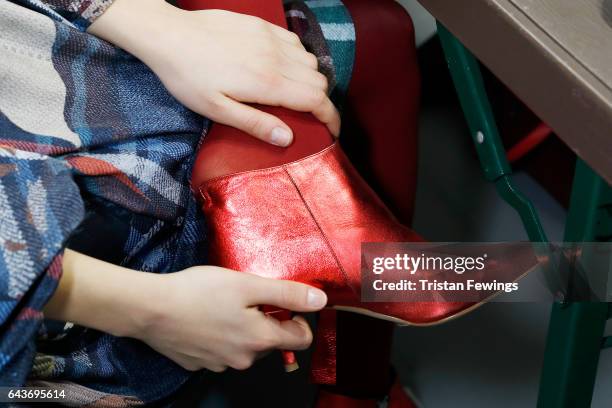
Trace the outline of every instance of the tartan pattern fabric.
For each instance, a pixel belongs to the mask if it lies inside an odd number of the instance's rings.
[[[323,39],[329,50],[324,56],[315,52],[319,56],[319,60],[329,58],[329,64],[334,70],[333,76],[335,83],[334,87],[330,86],[332,99],[336,105],[342,106],[342,101],[347,91],[353,67],[352,62],[354,58],[355,48],[355,30],[349,13],[340,0],[309,0],[303,2],[312,13],[314,17],[311,21],[317,21],[316,27],[322,32],[318,39]],[[342,61],[347,61],[347,63],[342,63]]]
[[[210,122],[180,105],[147,67],[131,55],[85,32],[86,27],[113,2],[109,0],[13,0],[0,2],[0,75],[2,82],[0,100],[0,384],[16,386],[29,382],[60,383],[80,394],[80,402],[113,401],[123,407],[166,398],[189,378],[189,373],[140,342],[58,322],[46,321],[41,311],[59,283],[63,250],[73,237],[95,240],[96,231],[83,230],[90,213],[106,214],[122,227],[118,264],[145,272],[168,273],[205,263],[205,223],[188,185],[196,150]],[[308,48],[317,53],[333,86],[336,102],[346,90],[353,60],[354,36],[349,15],[339,1],[288,2],[287,17]],[[343,29],[323,28],[316,20],[326,18]]]
[[[355,46],[355,31],[349,13],[340,0],[313,0],[305,1],[285,0],[286,15],[289,29],[299,35],[306,49],[318,57],[319,69],[328,79],[330,96],[335,105],[341,109],[343,100],[347,90],[352,71],[352,62],[354,58]]]

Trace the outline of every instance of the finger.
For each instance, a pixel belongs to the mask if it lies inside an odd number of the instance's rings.
[[[239,371],[245,370],[251,367],[255,360],[255,355],[253,354],[242,352],[236,352],[231,358],[228,362],[228,366],[236,370],[241,370]]]
[[[330,132],[333,136],[337,138],[340,134],[341,120],[340,115],[338,111],[327,95],[325,93],[325,97],[322,103],[315,106],[313,110],[311,111],[313,115],[327,126]]]
[[[216,364],[211,364],[207,366],[204,367],[208,370],[217,373],[222,373],[226,371],[228,367],[224,365]]]
[[[312,69],[316,70],[318,67],[318,60],[316,56],[302,48],[294,47],[296,46],[284,45],[281,49],[282,54],[290,61],[304,65]]]
[[[277,348],[284,350],[304,350],[310,346],[313,337],[312,332],[306,321],[301,316],[297,316],[292,319],[280,322],[276,326],[276,330],[278,338]]]
[[[340,129],[340,116],[337,110],[325,92],[321,89],[286,78],[282,74],[274,73],[269,73],[261,76],[259,81],[254,81],[253,86],[248,89],[240,89],[236,88],[231,96],[238,100],[272,106],[281,106],[290,109],[303,112],[310,112],[319,120],[325,124],[333,135],[338,137]]]
[[[251,275],[253,279],[248,284],[250,289],[246,300],[249,306],[268,305],[276,306],[287,310],[299,312],[306,312],[317,311],[323,308],[327,302],[327,295],[321,290],[303,283],[263,278]]]
[[[198,352],[197,355],[187,354],[179,351],[175,351],[167,356],[187,370],[190,371],[197,371],[203,368],[217,367],[221,368],[223,366],[219,362],[208,353],[202,352]]]
[[[274,116],[256,109],[252,107],[238,102],[225,96],[220,96],[215,108],[208,115],[213,121],[237,128],[261,140],[274,145],[285,147],[291,144],[293,139],[293,135],[291,129],[282,121]]]
[[[287,84],[287,88],[293,91],[282,95],[273,92],[270,96],[279,98],[279,105],[291,109],[304,112],[310,112],[319,120],[324,123],[336,138],[340,132],[340,115],[336,108],[327,95],[325,91],[309,85],[291,81],[293,83]]]
[[[326,93],[327,92],[328,84],[327,77],[319,72],[300,64],[292,64],[285,67],[281,70],[284,77],[288,79],[303,83],[303,84],[312,86]]]

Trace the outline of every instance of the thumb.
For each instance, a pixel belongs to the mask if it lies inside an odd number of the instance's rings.
[[[322,290],[305,284],[291,281],[269,279],[258,277],[255,278],[249,302],[251,306],[265,305],[269,305],[296,312],[311,312],[321,310],[327,303],[327,296]]]
[[[285,147],[290,145],[293,140],[292,130],[282,121],[278,118],[272,115],[222,95],[220,100],[216,101],[215,113],[208,115],[213,121],[234,127],[263,141],[278,146]]]

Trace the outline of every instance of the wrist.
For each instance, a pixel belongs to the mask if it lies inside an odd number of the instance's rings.
[[[122,311],[117,311],[122,314],[121,323],[116,326],[113,335],[120,337],[129,337],[141,340],[144,340],[151,328],[155,326],[160,320],[163,320],[165,315],[163,306],[165,297],[164,290],[164,281],[165,275],[142,272],[135,272],[139,275],[131,282],[138,285],[138,291],[131,291],[125,299],[125,305],[121,307]]]
[[[62,278],[56,291],[44,309],[46,317],[57,320],[71,322],[121,337],[136,337],[159,316],[163,288],[161,276],[156,274],[136,271],[98,260],[67,249],[64,254]]]
[[[153,50],[158,47],[167,32],[167,28],[177,15],[183,11],[162,0],[116,0],[113,4],[99,17],[91,24],[87,31],[119,47],[141,59]]]

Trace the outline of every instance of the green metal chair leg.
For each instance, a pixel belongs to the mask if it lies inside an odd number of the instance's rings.
[[[608,303],[554,303],[552,312],[538,404],[539,408],[558,407],[588,407],[591,401],[597,366],[601,347],[612,347],[612,339],[602,339],[604,327],[609,313]],[[438,22],[438,32],[447,61],[486,179],[494,182],[501,197],[515,209],[520,216],[530,240],[534,242],[548,242],[534,206],[513,184],[510,177],[511,173],[488,100],[480,72],[479,64],[470,52],[442,25]],[[568,218],[565,237],[566,242],[587,242],[595,240],[597,228],[606,225],[611,227],[600,236],[612,237],[612,214],[603,222],[596,223],[595,219],[604,186],[602,180],[583,163],[578,161],[572,196],[572,204]],[[612,198],[612,190],[605,188],[605,194]]]
[[[546,236],[534,206],[514,185],[511,179],[511,169],[505,153],[488,99],[477,60],[444,26],[438,23],[438,32],[449,68],[453,80],[474,142],[480,162],[487,180],[495,183],[496,188],[504,200],[517,211],[523,222],[530,240],[534,242],[548,242]]]
[[[538,408],[573,408],[590,407],[592,398],[603,335],[607,317],[607,303],[585,303],[581,302],[566,304],[555,303],[552,309],[542,373],[540,383],[538,402]]]
[[[553,305],[540,384],[538,407],[543,408],[554,407],[564,408],[589,407],[591,403],[605,326],[608,316],[608,303],[573,302],[564,304],[557,303]],[[597,240],[597,229],[598,211],[606,186],[602,179],[581,160],[577,160],[569,212],[567,217],[564,241],[569,242],[592,242]]]

